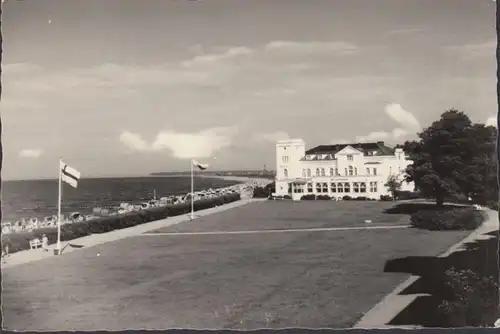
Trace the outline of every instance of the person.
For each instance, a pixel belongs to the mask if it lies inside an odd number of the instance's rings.
[[[44,233],[42,236],[42,248],[46,251],[50,250],[48,248],[48,238]]]

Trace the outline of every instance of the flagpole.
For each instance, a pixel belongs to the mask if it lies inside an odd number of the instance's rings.
[[[191,161],[191,219],[194,219],[194,164],[192,160]]]
[[[62,192],[62,178],[61,167],[62,161],[60,158],[58,168],[59,172],[58,187],[58,212],[57,219],[58,217],[57,226],[57,245],[58,255],[60,251],[61,223],[61,212]]]

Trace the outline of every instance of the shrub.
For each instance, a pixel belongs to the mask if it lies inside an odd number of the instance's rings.
[[[362,196],[358,197],[352,198],[352,200],[363,201],[370,200],[365,196]]]
[[[308,195],[303,195],[301,198],[301,200],[316,200],[316,196],[313,194],[306,194]]]
[[[318,195],[316,199],[319,200],[331,200],[331,197],[328,195]]]
[[[344,200],[352,200],[352,197],[348,195],[346,195],[341,198]]]
[[[499,285],[493,276],[489,276],[485,277],[469,269],[456,270],[454,267],[445,272],[445,283],[452,293],[450,300],[446,299],[439,305],[439,309],[446,320],[448,324],[450,324],[454,327],[464,327],[468,326],[481,327],[489,327],[495,319],[491,319],[491,311],[498,308],[498,300],[495,298],[491,298],[492,291],[498,290]]]
[[[417,228],[431,230],[474,230],[480,226],[484,220],[482,212],[470,207],[464,208],[454,208],[450,210],[424,210],[413,213],[410,217],[411,225]]]
[[[270,197],[271,193],[263,187],[255,187],[253,191],[253,198],[265,198]]]
[[[285,195],[284,194],[283,199],[287,199],[290,200],[293,198],[289,195]]]
[[[405,200],[418,199],[423,198],[421,194],[419,192],[405,191],[403,191],[399,190],[395,192],[395,195],[398,200]]]
[[[391,201],[394,199],[391,196],[387,195],[381,195],[380,198],[381,201]]]
[[[88,221],[78,222],[61,226],[61,241],[67,241],[94,234],[106,233],[111,231],[130,227],[169,217],[186,214],[191,211],[191,203],[183,203],[160,207],[147,209],[135,212],[126,213],[122,215],[102,217]],[[19,232],[2,235],[2,244],[6,242],[9,246],[9,253],[14,253],[18,251],[29,249],[29,241],[36,238],[40,238],[44,234],[46,235],[50,244],[57,243],[57,228],[42,228],[27,232]],[[194,210],[198,211],[233,202],[241,199],[239,192],[215,198],[202,200],[194,202]]]

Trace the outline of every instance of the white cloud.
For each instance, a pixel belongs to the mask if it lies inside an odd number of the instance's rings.
[[[276,143],[280,140],[285,140],[290,138],[289,134],[283,131],[275,131],[277,132],[262,133],[258,133],[253,135],[253,137],[254,141],[261,142],[272,143]]]
[[[356,142],[369,142],[385,140],[389,138],[390,136],[390,134],[386,132],[382,131],[378,131],[376,132],[372,132],[365,136],[360,136],[356,137]]]
[[[446,46],[442,48],[451,55],[455,54],[466,60],[477,60],[477,58],[487,57],[494,58],[496,54],[497,42],[496,38],[491,40],[476,43],[472,43],[461,45]]]
[[[214,153],[230,146],[234,137],[238,131],[236,127],[217,127],[203,130],[197,133],[182,133],[174,131],[163,131],[158,133],[154,141],[150,144],[138,134],[132,133],[126,131],[121,134],[120,141],[130,149],[137,151],[154,151],[158,152],[166,150],[170,151],[173,156],[178,159],[201,158],[211,157]]]
[[[212,65],[214,63],[242,56],[247,56],[252,54],[256,51],[246,47],[231,47],[226,52],[220,53],[208,54],[200,55],[188,60],[181,62],[181,66],[186,67],[193,67],[207,65]]]
[[[419,131],[421,128],[420,122],[417,119],[412,113],[402,108],[401,104],[392,103],[385,106],[385,113],[391,118],[402,125],[406,129],[410,130]]]
[[[359,52],[359,47],[354,44],[342,41],[332,42],[321,42],[317,41],[309,42],[281,41],[273,41],[268,43],[264,48],[269,51],[274,51],[300,53],[326,53],[342,55],[349,54],[353,54]]]
[[[497,116],[495,115],[490,117],[485,121],[485,125],[488,126],[492,126],[497,127],[498,122],[497,121]]]
[[[390,132],[384,131],[375,131],[363,136],[357,136],[355,139],[356,142],[370,142],[392,140],[400,140],[411,133],[416,133],[421,129],[421,125],[414,115],[410,112],[402,108],[401,104],[392,103],[385,106],[385,113],[393,120],[401,124],[404,128],[393,128]]]
[[[37,158],[41,156],[42,152],[42,150],[38,149],[24,149],[19,152],[19,157],[26,158]]]

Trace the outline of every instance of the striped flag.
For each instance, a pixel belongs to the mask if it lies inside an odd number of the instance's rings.
[[[65,182],[72,186],[72,187],[77,188],[79,177],[80,179],[80,172],[61,161],[60,163],[60,167],[61,179]]]
[[[195,160],[192,160],[193,165],[197,167],[201,170],[204,170],[208,168],[208,164],[204,164],[199,162]]]

